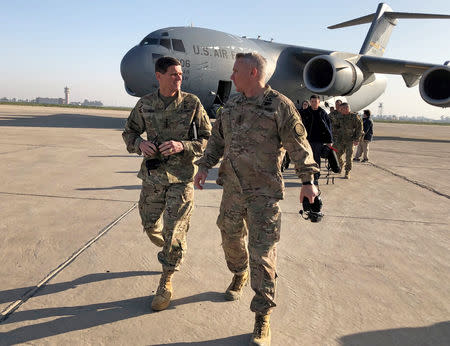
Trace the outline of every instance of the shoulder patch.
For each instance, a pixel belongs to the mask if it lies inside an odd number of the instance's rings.
[[[299,122],[298,121],[294,127],[295,133],[299,136],[303,136],[305,134],[305,130],[303,125]]]

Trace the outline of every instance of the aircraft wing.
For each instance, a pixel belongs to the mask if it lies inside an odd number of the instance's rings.
[[[374,73],[395,74],[404,74],[421,75],[427,70],[433,67],[438,65],[436,64],[424,63],[393,59],[379,57],[373,56],[362,55],[359,60],[361,68],[368,72]]]
[[[416,62],[368,55],[359,55],[348,53],[315,49],[311,49],[304,47],[293,47],[287,51],[294,57],[297,63],[303,65],[312,59],[318,56],[328,55],[350,60],[355,62],[359,68],[367,74],[374,73],[401,75],[403,78],[408,88],[417,85],[422,75],[428,70],[436,66],[443,66],[438,64]]]
[[[392,74],[401,75],[407,87],[412,87],[420,83],[419,90],[422,98],[428,103],[435,106],[444,107],[450,107],[449,83],[450,79],[450,69],[449,62],[442,64],[424,63],[404,60],[392,59],[372,55],[344,53],[335,51],[319,55],[305,54],[303,58],[310,58],[303,70],[303,79],[307,88],[312,92],[325,95],[351,95],[359,90],[375,74]],[[298,49],[297,60],[301,59]]]
[[[360,55],[358,59],[358,66],[366,72],[371,73],[394,74],[401,75],[405,74],[410,75],[417,75],[421,76],[425,71],[435,66],[440,66],[440,64],[436,64],[416,62],[396,59],[392,59],[381,57],[365,55]],[[341,52],[300,47],[293,47],[288,50],[291,55],[294,56],[296,61],[305,64],[314,57],[321,55],[329,55],[338,56],[345,59],[353,60],[358,55],[354,54]]]
[[[414,87],[419,81],[421,76],[429,69],[439,65],[427,63],[416,62],[372,56],[362,55],[359,60],[358,65],[360,68],[367,72],[374,73],[393,74],[402,75],[403,78],[407,87]]]

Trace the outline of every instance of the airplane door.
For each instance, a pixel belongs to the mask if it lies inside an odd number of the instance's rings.
[[[214,100],[213,104],[217,104],[219,105],[224,103],[227,101],[230,94],[231,89],[232,85],[232,82],[230,81],[219,80],[218,86],[216,94],[216,98]]]

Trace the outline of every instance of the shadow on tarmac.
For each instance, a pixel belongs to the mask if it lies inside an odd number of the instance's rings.
[[[195,295],[177,299],[172,300],[170,305],[168,309],[173,309],[180,305],[184,305],[194,303],[206,301],[209,301],[215,303],[225,303],[227,302],[224,297],[224,293],[222,292],[217,292],[210,291],[206,292],[203,292]]]
[[[46,127],[69,128],[87,128],[110,129],[123,129],[125,125],[126,119],[124,118],[119,118],[77,114],[52,114],[54,115],[41,116],[25,115],[3,116],[0,119],[0,126],[21,127]]]
[[[298,183],[296,182],[284,182],[284,184],[285,188],[292,187],[301,187],[302,185],[300,179]]]
[[[371,346],[377,346],[381,345],[386,346],[401,346],[406,345],[410,346],[419,345],[439,346],[450,345],[450,321],[445,321],[428,326],[415,328],[400,328],[375,331],[360,333],[349,335],[339,338],[340,344],[343,346],[354,346],[358,345]]]
[[[161,272],[151,271],[129,271],[127,272],[121,272],[113,273],[109,272],[103,273],[98,273],[86,275],[71,281],[53,284],[48,284],[34,294],[34,296],[48,295],[75,288],[80,285],[107,280],[137,276],[154,275],[159,275]],[[8,290],[0,291],[0,303],[4,303],[13,302],[19,299],[27,292],[36,287],[34,286],[28,286],[30,287],[25,287]]]
[[[1,324],[10,324],[25,321],[30,321],[44,319],[57,318],[45,322],[37,323],[25,326],[6,332],[0,333],[0,344],[15,344],[28,342],[39,339],[90,328],[119,321],[155,313],[150,311],[149,304],[149,296],[145,296],[112,302],[92,304],[80,306],[51,308],[47,308],[16,312]],[[173,300],[169,309],[184,304],[197,303],[205,301],[218,302],[226,302],[223,297],[223,293],[215,292],[204,292],[192,296]],[[143,272],[155,275],[161,272]],[[72,288],[66,283],[65,289]],[[119,276],[127,273],[114,273]],[[210,345],[218,345],[221,343],[213,343]],[[232,337],[228,340],[233,340],[237,337]]]
[[[223,189],[223,187],[219,185],[218,185],[214,182],[205,182],[204,186],[203,184],[203,189],[208,190],[214,190],[221,189],[219,190]],[[196,190],[198,190],[197,188]]]
[[[20,327],[7,332],[0,333],[1,344],[18,344],[28,342],[39,339],[94,327],[144,315],[150,313],[148,305],[148,296],[112,302],[92,304],[80,306],[67,307],[47,308],[16,312],[8,319],[1,324],[3,324],[44,319],[52,319],[49,321],[36,323]]]
[[[242,334],[238,335],[219,339],[213,340],[203,341],[187,342],[173,343],[159,344],[155,344],[155,346],[169,346],[167,345],[173,346],[192,345],[215,346],[244,345],[248,345],[252,334]]]

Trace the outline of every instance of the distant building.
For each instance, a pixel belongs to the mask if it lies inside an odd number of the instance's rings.
[[[9,99],[6,97],[0,97],[0,102],[14,102],[12,103],[18,102],[23,103],[46,104],[64,105],[67,104],[79,106],[86,106],[103,107],[103,103],[101,101],[97,100],[92,101],[85,99],[83,102],[75,101],[68,103],[68,90],[65,98],[56,98],[38,97],[32,100],[24,99],[19,99],[13,98]]]
[[[64,104],[64,99],[62,98],[49,98],[37,97],[34,101],[35,103],[42,104]]]
[[[101,101],[94,100],[96,101],[90,101],[86,99],[85,99],[83,103],[82,102],[82,106],[96,106],[100,107],[104,105],[103,104]]]

